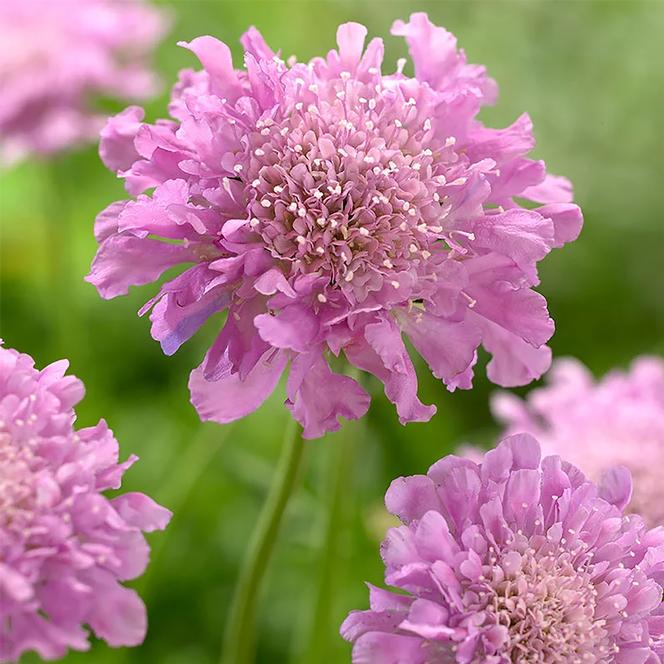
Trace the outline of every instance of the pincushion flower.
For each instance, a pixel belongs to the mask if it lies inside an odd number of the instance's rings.
[[[547,453],[559,454],[577,466],[592,479],[597,479],[612,466],[625,465],[634,476],[634,492],[628,509],[642,515],[651,526],[664,525],[664,485],[661,474],[664,463],[664,363],[660,358],[642,357],[635,360],[629,371],[613,371],[598,382],[578,360],[568,359],[556,361],[548,377],[548,386],[532,391],[525,400],[506,394],[496,395],[492,405],[495,415],[505,423],[508,432],[527,431],[536,436]]]
[[[103,419],[96,426],[74,430],[74,406],[83,397],[83,384],[73,376],[66,376],[67,362],[62,360],[37,371],[31,357],[0,346],[0,662],[15,662],[25,651],[34,650],[46,660],[63,657],[67,649],[88,650],[87,625],[111,646],[136,645],[142,641],[146,630],[146,609],[136,592],[120,584],[143,573],[150,551],[142,533],[165,528],[171,513],[141,493],[125,493],[109,499],[102,492],[119,488],[124,471],[136,461],[135,455],[118,464],[118,444]]]
[[[661,593],[664,580],[664,528],[648,530],[641,517],[622,513],[632,488],[628,470],[619,467],[607,475],[598,488],[577,469],[556,455],[541,459],[538,442],[527,433],[506,438],[479,463],[451,455],[435,463],[426,474],[394,480],[386,495],[386,507],[404,523],[389,530],[382,547],[386,583],[402,592],[370,587],[371,610],[351,612],[341,628],[344,637],[353,642],[354,664],[472,664],[547,663],[656,664],[664,661],[664,606]]]
[[[141,100],[149,97],[157,90],[156,77],[148,66],[148,56],[166,28],[167,21],[163,13],[138,0],[3,0],[0,4],[0,87],[2,91],[0,110],[0,164],[8,164],[31,154],[51,154],[96,137],[105,120],[94,110],[92,98],[99,96]]]
[[[425,14],[414,14],[408,23],[395,22],[392,32],[407,39],[416,74],[407,77],[400,62],[396,73],[382,74],[383,43],[375,38],[364,48],[366,28],[352,22],[337,29],[338,49],[307,64],[280,60],[253,27],[243,36],[245,70],[234,71],[228,46],[207,35],[184,44],[202,61],[203,71],[182,71],[168,108],[173,119],[144,124],[142,110],[133,106],[109,121],[102,135],[101,156],[107,166],[117,172],[136,199],[114,203],[97,217],[96,236],[100,246],[88,278],[106,299],[127,293],[128,286],[152,282],[173,265],[192,264],[163,287],[141,312],[151,311],[152,334],[171,355],[214,313],[227,309],[225,324],[201,366],[190,376],[191,399],[203,419],[227,422],[252,412],[272,391],[288,364],[287,404],[309,439],[338,428],[338,415],[359,419],[368,409],[369,396],[355,380],[331,371],[328,358],[341,355],[352,365],[380,379],[402,422],[428,420],[436,410],[418,401],[416,373],[403,340],[404,334],[449,389],[469,388],[480,343],[494,356],[487,369],[492,380],[506,386],[525,384],[549,368],[550,350],[544,345],[554,330],[543,297],[531,289],[538,283],[536,264],[553,248],[577,238],[582,220],[567,180],[546,175],[544,164],[524,156],[535,145],[526,114],[506,129],[487,129],[475,118],[482,105],[494,102],[497,88],[481,66],[469,65],[451,33],[430,23]],[[522,208],[516,199],[529,199],[532,209]]]

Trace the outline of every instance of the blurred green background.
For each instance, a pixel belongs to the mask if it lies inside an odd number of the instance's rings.
[[[457,35],[471,62],[484,63],[501,87],[500,103],[482,114],[488,125],[505,126],[526,109],[534,119],[538,156],[546,159],[551,171],[572,178],[587,221],[580,241],[544,260],[541,286],[558,327],[552,346],[557,355],[576,355],[599,374],[640,354],[664,352],[664,305],[662,271],[664,240],[660,194],[664,175],[664,87],[664,2],[550,2],[252,1],[162,1],[173,12],[176,24],[158,52],[157,65],[166,83],[164,95],[147,105],[149,120],[165,114],[166,92],[178,69],[195,65],[192,54],[175,46],[175,41],[212,33],[230,45],[240,65],[239,35],[251,24],[258,26],[272,46],[304,60],[333,48],[336,24],[352,19],[368,25],[370,34],[386,38],[386,71],[407,52],[403,42],[388,35],[392,20],[422,10]],[[124,197],[121,185],[101,164],[92,146],[46,163],[26,163],[0,176],[2,295],[1,335],[8,345],[32,354],[40,366],[64,356],[87,385],[87,395],[78,412],[80,425],[90,425],[103,415],[115,430],[124,456],[134,452],[142,458],[126,476],[126,488],[145,491],[176,512],[168,531],[152,536],[153,560],[147,575],[136,584],[149,607],[150,629],[142,648],[113,650],[98,642],[90,654],[70,654],[66,662],[204,664],[218,661],[222,631],[239,564],[272,475],[287,417],[282,387],[259,412],[231,426],[201,425],[189,403],[186,385],[189,370],[199,362],[220,321],[213,321],[174,357],[166,358],[149,336],[149,321],[136,318],[137,308],[155,292],[151,286],[135,290],[127,297],[104,303],[82,278],[96,249],[91,227],[96,213],[113,200]],[[372,408],[366,420],[326,439],[307,443],[300,485],[289,506],[261,604],[257,662],[349,662],[351,649],[337,636],[339,623],[350,609],[367,607],[365,581],[382,582],[378,543],[390,521],[382,505],[383,494],[394,476],[421,472],[461,441],[489,444],[498,431],[488,412],[488,398],[493,389],[479,369],[472,392],[447,394],[420,363],[421,398],[440,409],[433,422],[402,427],[376,384]],[[333,528],[328,528],[328,507],[336,491],[340,501]],[[329,468],[342,454],[343,476],[332,477]]]

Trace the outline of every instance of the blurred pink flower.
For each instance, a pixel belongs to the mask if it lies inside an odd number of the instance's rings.
[[[392,33],[406,37],[415,67],[415,77],[405,76],[401,61],[395,74],[382,75],[383,42],[374,38],[365,49],[366,28],[350,22],[337,31],[338,50],[305,64],[280,60],[253,27],[243,37],[246,71],[234,71],[228,46],[207,35],[183,44],[199,57],[203,71],[182,71],[168,110],[174,119],[144,124],[142,110],[133,106],[109,121],[102,134],[101,157],[117,173],[137,200],[112,203],[97,219],[96,236],[100,246],[88,279],[106,299],[125,294],[129,286],[154,282],[166,269],[181,263],[194,264],[164,286],[140,313],[151,311],[152,334],[170,356],[215,312],[229,311],[222,331],[190,381],[192,401],[202,418],[224,423],[253,412],[273,390],[288,363],[287,405],[310,439],[339,428],[338,417],[360,418],[368,408],[369,396],[354,379],[331,372],[327,357],[343,354],[350,363],[380,379],[402,422],[429,420],[436,409],[418,401],[416,374],[402,337],[404,333],[449,390],[470,388],[479,344],[494,355],[487,369],[491,380],[505,386],[526,384],[549,367],[551,351],[544,345],[554,331],[544,298],[530,288],[538,283],[536,264],[552,249],[576,238],[583,222],[566,179],[546,175],[543,163],[523,156],[535,145],[526,114],[505,130],[488,129],[475,119],[481,105],[494,102],[497,88],[481,66],[469,65],[451,33],[431,24],[424,14],[413,14],[409,23],[395,22]],[[521,208],[515,197],[535,202],[534,209]]]
[[[91,106],[91,98],[98,96],[144,99],[155,93],[157,79],[147,66],[148,56],[168,25],[164,14],[140,0],[0,0],[0,87],[3,93],[0,108],[0,165],[11,163],[33,153],[48,154],[63,150],[74,144],[96,139],[104,119]]]
[[[390,529],[380,551],[386,567],[385,583],[407,593],[398,593],[370,586],[370,610],[352,612],[341,627],[343,636],[353,643],[354,664],[506,664],[510,662],[656,664],[664,661],[664,608],[661,589],[664,582],[664,529],[648,530],[640,516],[622,514],[632,488],[628,470],[620,468],[607,475],[599,489],[578,470],[555,455],[541,460],[539,444],[528,433],[507,438],[478,463],[452,455],[435,463],[425,475],[395,479],[386,495],[386,505],[405,525]]]
[[[548,386],[532,391],[526,400],[502,393],[493,398],[493,413],[507,426],[507,432],[529,432],[538,437],[546,453],[562,455],[595,481],[606,471],[617,464],[627,466],[634,477],[634,492],[628,509],[642,515],[651,526],[664,525],[664,483],[661,472],[664,465],[664,362],[659,358],[643,357],[636,360],[628,372],[614,371],[596,383],[589,371],[578,361],[570,359],[556,361],[548,377]]]
[[[68,649],[87,650],[89,646],[86,624],[111,646],[134,646],[143,640],[146,628],[146,609],[136,592],[119,583],[140,576],[148,562],[149,548],[142,533],[166,527],[171,513],[141,493],[125,493],[109,499],[100,492],[119,488],[124,471],[137,459],[133,456],[123,463],[118,464],[118,444],[103,419],[95,426],[74,431],[74,405],[84,396],[83,384],[73,376],[65,376],[67,361],[55,362],[39,372],[30,357],[0,346],[0,662],[16,661],[26,650],[36,650],[42,659],[62,658]]]

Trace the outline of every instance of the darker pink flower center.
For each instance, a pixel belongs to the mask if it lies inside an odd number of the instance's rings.
[[[235,170],[246,185],[252,216],[250,226],[259,234],[273,256],[285,262],[288,275],[317,273],[324,276],[328,285],[341,288],[351,300],[362,301],[370,291],[379,291],[385,284],[397,289],[401,286],[400,273],[415,271],[421,277],[427,272],[426,263],[433,253],[432,244],[442,237],[443,201],[437,191],[446,181],[440,166],[457,158],[451,148],[453,141],[435,150],[426,100],[418,102],[397,85],[389,87],[378,77],[367,83],[343,77],[308,85],[299,78],[300,95],[283,120],[260,120],[249,141],[247,165],[237,164]]]
[[[486,603],[485,609],[488,620],[505,628],[504,651],[510,661],[522,663],[561,662],[581,664],[604,662],[613,650],[598,605],[598,593],[592,580],[591,559],[582,553],[571,553],[537,537],[535,542],[522,538],[509,549],[498,554],[490,553],[488,564],[482,571],[486,587],[480,594],[480,600]]]

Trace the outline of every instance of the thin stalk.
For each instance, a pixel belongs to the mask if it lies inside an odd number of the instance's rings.
[[[333,615],[335,590],[339,580],[341,558],[340,539],[344,526],[349,487],[349,471],[352,466],[352,458],[354,447],[361,424],[356,422],[347,422],[339,436],[329,439],[325,442],[330,446],[329,471],[327,515],[323,540],[321,545],[317,576],[319,581],[314,602],[313,611],[303,654],[299,661],[304,662],[331,662],[330,641],[337,633]]]
[[[234,596],[228,621],[220,660],[221,664],[249,664],[253,659],[255,652],[255,626],[258,600],[264,576],[274,549],[280,524],[289,498],[294,487],[303,450],[303,441],[299,427],[294,421],[290,421],[286,435],[283,449],[270,490],[251,539],[248,552],[241,570]]]
[[[75,340],[71,335],[78,327],[72,319],[77,316],[77,308],[72,293],[72,266],[73,258],[69,202],[66,189],[67,185],[66,178],[62,172],[65,167],[62,159],[53,159],[43,164],[42,173],[43,182],[42,201],[42,209],[44,229],[44,235],[46,239],[47,289],[50,308],[50,316],[53,328],[50,336],[54,354],[58,357],[71,357],[69,351]]]

